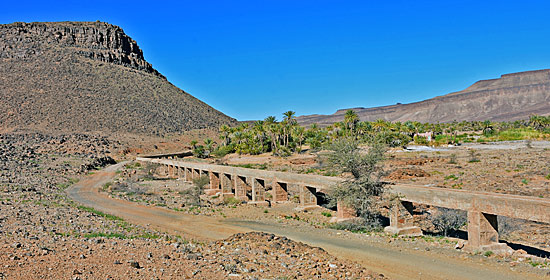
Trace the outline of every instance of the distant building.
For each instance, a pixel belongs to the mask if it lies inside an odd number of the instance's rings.
[[[433,133],[434,132],[423,132],[425,133],[420,133],[416,134],[417,136],[426,138],[428,142],[429,141],[432,141]]]

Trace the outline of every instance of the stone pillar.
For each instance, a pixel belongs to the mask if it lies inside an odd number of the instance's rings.
[[[233,189],[233,181],[231,180],[231,176],[230,174],[220,173],[220,177],[222,194],[224,196],[234,196]]]
[[[232,175],[235,192],[235,196],[243,201],[248,201],[247,192],[250,186],[247,184],[246,179],[245,177],[242,177],[236,174]]]
[[[185,178],[186,181],[190,182],[192,181],[192,177],[191,170],[188,168],[184,168]]]
[[[252,191],[252,201],[248,202],[249,204],[262,205],[268,206],[269,204],[265,199],[265,181],[260,179],[254,178],[250,178],[251,185]]]
[[[181,178],[181,167],[177,166],[175,166],[176,170],[176,176],[177,178]]]
[[[305,186],[301,185],[303,186],[300,186],[300,206],[303,207],[312,206],[316,206],[317,204],[316,189],[311,187]]]
[[[214,195],[219,192],[221,191],[220,185],[220,181],[219,174],[211,171],[209,171],[209,179],[210,183],[209,185],[209,189],[206,189],[205,192],[208,195]]]
[[[393,234],[411,236],[419,236],[423,235],[421,229],[413,224],[413,213],[414,207],[411,202],[403,201],[398,200],[394,203],[390,211],[390,226],[386,227],[383,231]]]
[[[210,189],[220,190],[220,183],[219,174],[213,172],[209,172],[210,185]]]
[[[288,201],[288,196],[287,185],[286,183],[278,182],[275,178],[272,184],[273,188],[272,193],[274,202],[283,202]]]
[[[169,178],[173,178],[174,176],[174,166],[170,165],[168,165],[168,176]]]
[[[497,215],[488,214],[473,210],[470,211],[468,211],[468,241],[466,245],[466,248],[473,251],[477,250],[482,251],[487,251],[491,250],[496,252],[509,250],[508,246],[504,243],[499,243]]]

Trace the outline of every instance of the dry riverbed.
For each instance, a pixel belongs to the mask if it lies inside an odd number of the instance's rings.
[[[331,229],[330,218],[335,215],[334,211],[319,207],[304,211],[296,211],[297,203],[293,202],[272,205],[272,207],[242,204],[235,200],[202,195],[202,203],[201,207],[189,203],[189,190],[193,188],[192,184],[179,179],[168,179],[163,168],[132,163],[127,165],[112,184],[103,185],[102,191],[114,198],[132,201],[139,204],[167,208],[175,211],[198,216],[206,216],[225,220],[230,224],[234,222],[244,226],[251,225],[255,223],[310,232],[316,230],[327,235],[339,236],[341,238],[353,240],[357,239],[378,246],[388,246],[400,250],[416,251],[421,250],[427,252],[435,258],[439,255],[453,258],[457,258],[472,262],[490,263],[501,266],[505,266],[512,271],[529,271],[538,275],[547,275],[550,271],[550,265],[545,264],[538,259],[529,259],[522,256],[523,252],[518,250],[514,255],[506,256],[497,256],[489,252],[479,252],[469,253],[456,249],[456,244],[462,242],[457,238],[432,235],[416,238],[412,238],[391,236],[381,232],[357,233]],[[525,239],[519,228],[515,227],[507,234],[526,244],[533,239]],[[535,236],[545,236],[549,233],[544,231],[544,225],[538,225]],[[423,229],[429,229],[431,225],[424,221]],[[257,229],[265,228],[262,226]]]
[[[365,269],[356,263],[335,258],[323,250],[270,234],[258,233],[238,234],[225,240],[206,242],[191,242],[184,237],[155,230],[128,222],[118,217],[76,203],[67,197],[65,190],[88,174],[102,172],[94,170],[111,163],[110,154],[119,144],[106,138],[75,134],[51,136],[39,133],[1,133],[0,141],[0,279],[202,279],[225,278],[243,279],[278,278],[364,279],[385,277]]]

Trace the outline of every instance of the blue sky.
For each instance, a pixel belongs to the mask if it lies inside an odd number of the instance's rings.
[[[261,119],[273,114],[280,119],[283,111],[294,110],[298,115],[319,113],[330,114],[341,108],[378,106],[417,101],[463,89],[478,80],[496,78],[505,73],[550,68],[550,1],[322,1],[275,0],[235,1],[93,1],[32,1],[3,3],[0,12],[0,24],[21,21],[105,21],[122,27],[141,47],[147,60],[172,83],[223,112],[240,120]]]

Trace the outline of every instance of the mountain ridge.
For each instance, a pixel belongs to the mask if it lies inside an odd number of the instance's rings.
[[[368,108],[359,107],[347,109],[340,109],[331,115],[323,115],[319,114],[302,116],[297,117],[298,122],[304,125],[315,124],[326,125],[343,120],[345,112],[350,109],[354,110],[362,121],[371,121],[382,119],[389,121],[449,122],[456,121],[488,120],[497,121],[525,119],[534,114],[543,115],[550,115],[550,69],[528,71],[505,74],[496,79],[480,80],[463,90],[412,103],[391,105]]]

